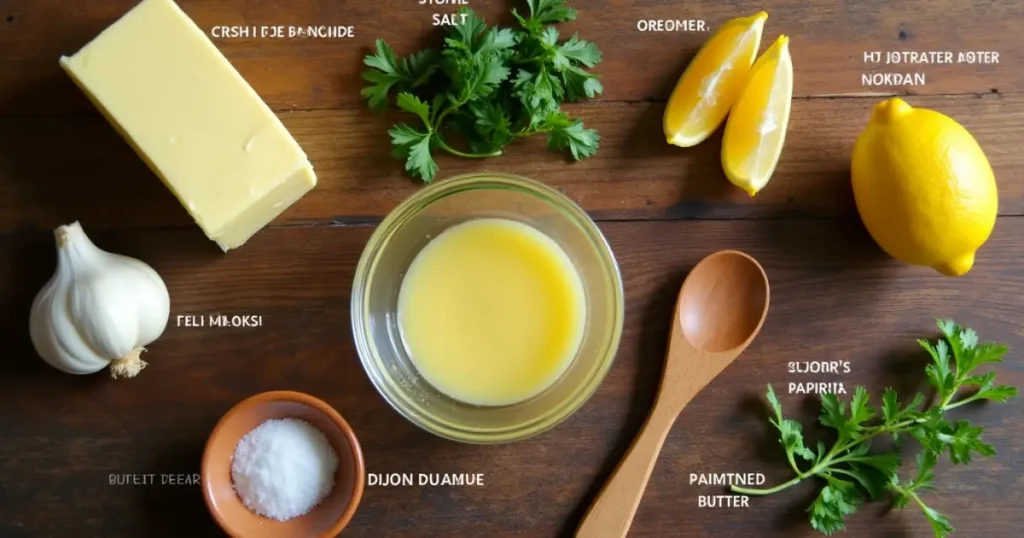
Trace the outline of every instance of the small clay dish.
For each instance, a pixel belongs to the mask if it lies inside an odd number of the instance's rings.
[[[365,467],[361,449],[353,430],[337,411],[324,402],[309,395],[290,391],[276,391],[258,394],[242,401],[226,413],[217,424],[209,437],[202,460],[201,479],[205,501],[213,517],[227,534],[236,538],[323,538],[336,536],[345,528],[354,514],[363,494],[365,479]],[[325,434],[337,454],[339,462],[332,491],[322,502],[307,514],[285,521],[278,521],[263,517],[249,510],[234,490],[231,475],[232,456],[241,438],[267,419],[295,418],[307,421]]]

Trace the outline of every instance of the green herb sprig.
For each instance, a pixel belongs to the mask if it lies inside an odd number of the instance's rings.
[[[732,487],[732,492],[753,495],[774,494],[812,477],[824,480],[824,485],[808,510],[811,525],[827,536],[845,529],[844,520],[866,500],[879,500],[888,492],[895,508],[903,508],[912,503],[920,508],[938,538],[945,537],[954,530],[947,516],[926,504],[920,493],[933,488],[934,467],[946,451],[953,464],[968,464],[976,456],[993,456],[996,450],[980,438],[984,428],[965,420],[947,421],[944,413],[969,403],[984,400],[1003,402],[1018,395],[1016,387],[995,384],[995,372],[975,373],[980,366],[1001,362],[1008,349],[1004,344],[979,343],[976,332],[948,320],[938,320],[938,326],[944,338],[933,344],[925,339],[917,341],[932,358],[925,370],[927,381],[936,393],[929,407],[924,394],[918,392],[905,406],[891,387],[883,393],[880,411],[870,406],[868,391],[862,386],[856,387],[848,404],[832,394],[823,394],[819,423],[837,433],[831,448],[819,441],[813,450],[804,444],[801,423],[783,417],[782,406],[770,384],[766,395],[773,412],[770,422],[777,429],[789,463],[797,476],[771,488]],[[916,474],[905,481],[898,476],[903,442],[907,437],[917,440],[922,450],[916,456]],[[892,449],[872,453],[872,441],[882,436],[894,439]]]
[[[568,152],[576,161],[592,156],[598,149],[600,137],[595,130],[584,128],[582,121],[561,111],[562,102],[592,98],[604,91],[598,75],[588,71],[603,59],[599,47],[574,35],[563,41],[553,23],[575,20],[577,13],[562,0],[528,0],[528,15],[512,10],[520,29],[491,27],[470,8],[462,8],[441,50],[423,50],[400,59],[383,39],[376,40],[376,52],[365,57],[363,78],[371,84],[361,90],[370,107],[380,111],[388,106],[390,93],[395,90],[397,107],[419,119],[415,124],[399,123],[389,130],[395,157],[405,160],[406,171],[428,183],[439,171],[433,155],[438,150],[464,158],[486,158],[500,155],[515,140],[537,134],[547,134],[549,149]],[[467,147],[459,150],[450,142],[450,134],[461,135]]]

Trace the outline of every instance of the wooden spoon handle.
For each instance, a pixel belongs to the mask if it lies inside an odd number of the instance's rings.
[[[602,490],[584,518],[576,533],[576,538],[622,538],[626,536],[663,444],[679,411],[663,403],[656,403],[652,411],[628,452]]]

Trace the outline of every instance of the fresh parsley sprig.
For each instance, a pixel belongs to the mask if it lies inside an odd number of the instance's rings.
[[[384,40],[377,39],[375,53],[365,56],[363,78],[370,84],[361,90],[370,107],[380,111],[388,106],[390,93],[395,93],[398,108],[417,117],[416,124],[399,123],[389,130],[395,156],[404,160],[407,172],[429,183],[439,170],[433,156],[437,149],[463,158],[485,158],[498,156],[515,140],[537,134],[547,134],[549,149],[568,153],[577,161],[591,156],[598,150],[600,137],[595,130],[584,127],[581,119],[571,117],[559,108],[563,102],[595,97],[604,90],[597,75],[587,70],[601,62],[600,48],[575,34],[561,43],[558,30],[550,24],[574,20],[577,14],[564,0],[527,0],[528,15],[512,10],[520,29],[488,27],[485,21],[467,7],[459,11],[461,22],[453,26],[441,50],[423,50],[401,59]],[[453,133],[465,139],[466,150],[458,149],[449,141]]]
[[[896,509],[913,503],[921,510],[938,538],[945,537],[954,530],[947,516],[926,504],[920,495],[933,487],[935,465],[946,451],[953,464],[967,464],[976,456],[993,456],[996,450],[979,438],[984,428],[963,420],[952,422],[945,419],[945,412],[979,400],[1003,402],[1018,395],[1017,387],[995,384],[995,372],[977,373],[979,366],[1001,362],[1008,349],[1004,344],[979,343],[976,332],[948,320],[938,320],[938,326],[944,338],[933,344],[925,339],[917,341],[930,354],[931,362],[925,369],[926,379],[936,393],[930,406],[925,406],[926,396],[918,392],[905,406],[892,388],[884,390],[880,411],[870,406],[868,391],[862,386],[856,387],[848,404],[832,394],[822,395],[819,423],[835,432],[836,438],[830,449],[820,440],[813,451],[805,445],[801,423],[783,417],[781,404],[770,384],[767,389],[767,399],[772,409],[770,421],[778,431],[789,463],[796,475],[791,480],[769,488],[732,487],[732,492],[753,495],[773,494],[814,476],[823,480],[824,485],[808,509],[811,526],[828,536],[845,528],[844,520],[866,500],[879,500],[888,492]],[[900,448],[906,436],[916,440],[923,450],[916,455],[916,474],[904,481],[898,474],[901,464]],[[873,439],[890,435],[895,442],[890,450],[872,453]]]

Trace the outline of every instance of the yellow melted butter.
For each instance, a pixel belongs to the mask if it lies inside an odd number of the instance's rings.
[[[570,259],[554,240],[527,224],[505,219],[490,218],[473,220],[449,228],[426,245],[413,261],[400,287],[398,318],[403,341],[417,370],[431,385],[452,398],[475,405],[496,406],[517,403],[533,397],[552,385],[566,370],[578,351],[584,333],[586,302],[582,282]]]

